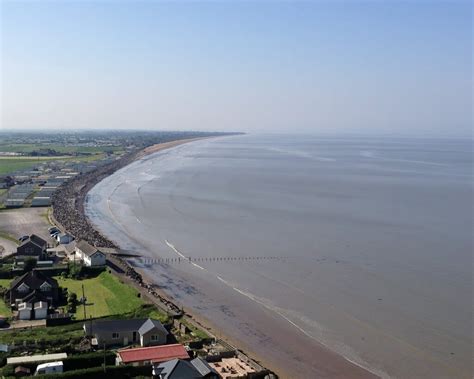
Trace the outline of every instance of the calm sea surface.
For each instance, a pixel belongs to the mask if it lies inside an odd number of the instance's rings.
[[[180,256],[197,258],[222,257],[278,257],[282,259],[221,260],[145,265],[139,259],[135,262],[171,295],[259,353],[283,364],[295,365],[295,377],[316,377],[317,361],[300,356],[291,348],[292,335],[301,336],[310,350],[312,341],[317,341],[354,362],[383,376],[406,378],[471,378],[473,317],[472,245],[473,217],[472,142],[455,140],[323,138],[297,136],[261,136],[247,135],[197,141],[149,156],[126,167],[99,183],[89,194],[86,212],[98,228],[124,248],[152,257],[176,258]]]

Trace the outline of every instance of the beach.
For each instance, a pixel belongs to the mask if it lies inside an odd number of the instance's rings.
[[[369,377],[373,374],[383,377],[471,377],[471,311],[468,300],[471,296],[472,280],[469,270],[471,213],[461,204],[470,198],[472,187],[469,177],[469,145],[451,141],[436,142],[363,140],[297,139],[275,140],[269,137],[240,136],[193,142],[147,156],[105,178],[89,192],[85,209],[94,226],[125,250],[152,258],[192,257],[193,262],[152,262],[134,258],[131,262],[177,303],[212,326],[214,334],[227,336],[284,377]]]

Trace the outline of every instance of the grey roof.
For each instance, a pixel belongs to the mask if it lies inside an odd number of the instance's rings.
[[[160,378],[167,379],[201,379],[205,377],[210,374],[218,375],[216,371],[208,365],[208,363],[200,358],[196,358],[190,362],[183,360],[179,359],[175,359],[161,363],[157,366],[155,366],[155,375],[160,375]]]
[[[90,256],[94,255],[98,250],[97,248],[91,245],[85,241],[84,240],[80,240],[76,245],[76,248],[81,250],[85,255]]]
[[[11,290],[15,288],[21,284],[21,283],[25,283],[32,290],[39,289],[42,284],[46,281],[53,287],[58,287],[58,282],[53,278],[47,276],[40,271],[36,270],[32,270],[31,272],[28,272],[19,277],[16,278],[11,282],[10,287]]]
[[[161,326],[162,330],[168,334],[168,332],[161,324],[158,320],[154,320],[142,318],[140,319],[134,319],[112,320],[100,320],[92,322],[92,332],[94,335],[98,333],[117,332],[138,331],[141,335],[140,329],[147,321],[151,321],[154,326],[156,322]],[[85,331],[87,335],[91,335],[91,322],[85,322],[84,325]]]
[[[192,360],[191,359],[191,363],[202,376],[204,376],[208,375],[212,373],[217,375],[217,371],[208,364],[208,362],[203,359],[199,357],[196,358]]]
[[[28,243],[29,242],[31,242],[43,249],[46,248],[47,244],[47,243],[45,240],[38,236],[34,234],[32,234],[29,238],[22,242],[23,243],[19,246],[22,246]]]
[[[177,359],[173,359],[173,360],[161,363],[157,369],[157,373],[164,379],[192,379],[199,378],[199,374],[193,366],[189,362],[182,360]]]
[[[169,333],[168,332],[161,323],[160,321],[148,318],[139,329],[138,332],[142,335],[143,335],[156,328],[157,329],[161,331],[167,335]]]

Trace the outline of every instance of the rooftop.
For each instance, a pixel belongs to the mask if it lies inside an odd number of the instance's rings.
[[[155,346],[151,347],[137,348],[119,350],[117,353],[124,364],[133,362],[148,361],[155,363],[163,362],[174,359],[189,359],[189,355],[183,345],[179,344],[173,344],[169,345]]]
[[[7,358],[7,364],[15,364],[31,362],[38,362],[51,361],[65,359],[67,358],[67,353],[57,353],[57,354],[35,355],[31,356],[13,357]]]

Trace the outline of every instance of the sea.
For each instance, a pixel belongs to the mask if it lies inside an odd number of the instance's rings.
[[[248,134],[199,140],[144,157],[101,181],[87,194],[86,211],[94,225],[124,250],[152,259],[132,259],[133,263],[183,307],[209,321],[221,335],[230,337],[291,378],[346,377],[321,352],[321,347],[350,363],[385,378],[473,378],[473,140],[448,139]]]

